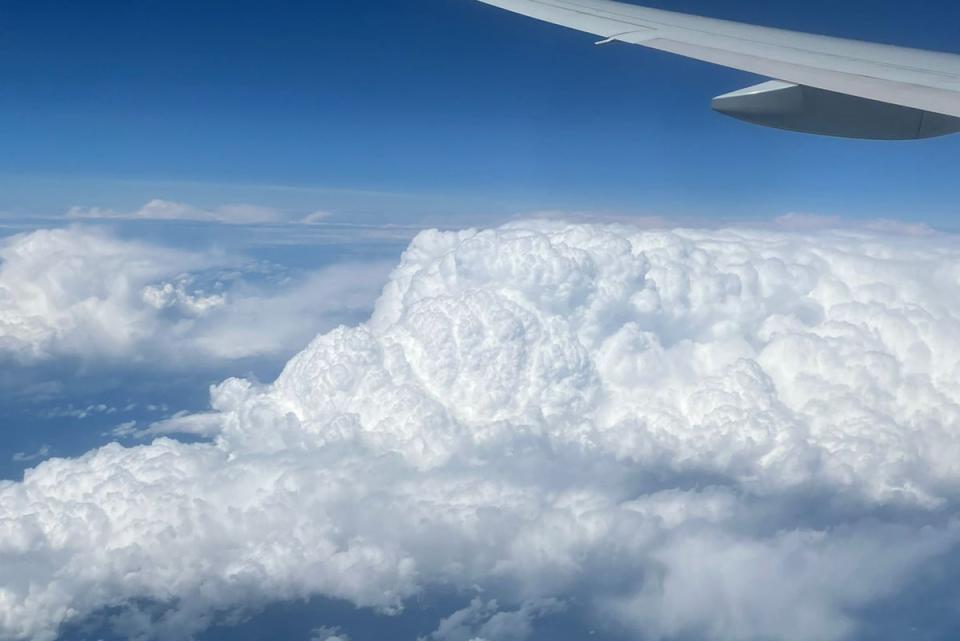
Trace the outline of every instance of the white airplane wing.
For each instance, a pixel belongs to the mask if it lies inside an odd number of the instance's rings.
[[[719,111],[758,124],[814,133],[854,137],[895,139],[928,137],[960,131],[960,55],[935,52],[814,35],[646,8],[612,0],[480,0],[485,3],[534,18],[600,36],[603,44],[616,41],[636,44],[761,75],[778,80],[716,98],[713,106]]]

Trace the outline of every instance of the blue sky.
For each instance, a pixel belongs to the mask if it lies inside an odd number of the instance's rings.
[[[12,1],[0,8],[4,36],[0,42],[0,130],[6,150],[0,161],[0,210],[17,215],[57,216],[73,205],[134,208],[155,197],[205,205],[246,202],[305,211],[332,210],[345,220],[438,222],[447,216],[480,217],[546,209],[693,217],[768,217],[790,212],[919,220],[950,227],[956,215],[956,139],[894,144],[832,140],[754,128],[711,113],[709,98],[752,82],[751,76],[626,45],[594,49],[590,37],[514,16],[467,0],[276,2],[102,2],[94,4]],[[909,6],[895,0],[805,3],[679,0],[651,5],[791,28],[942,50],[955,46],[960,8],[948,1]]]

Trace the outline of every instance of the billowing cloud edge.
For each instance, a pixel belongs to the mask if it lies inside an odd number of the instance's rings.
[[[952,237],[895,238],[860,232],[646,231],[627,226],[518,222],[494,230],[422,233],[403,255],[368,323],[319,335],[270,386],[233,378],[214,389],[212,400],[221,425],[207,444],[187,444],[164,438],[134,449],[111,445],[77,459],[51,460],[26,473],[23,482],[0,484],[0,558],[9,570],[0,582],[0,637],[54,639],[60,623],[106,607],[146,600],[167,604],[183,630],[205,626],[205,614],[318,594],[390,613],[435,586],[483,590],[511,613],[571,597],[587,603],[606,625],[654,639],[781,640],[856,639],[863,610],[916,582],[926,564],[957,555],[960,403],[960,252]]]

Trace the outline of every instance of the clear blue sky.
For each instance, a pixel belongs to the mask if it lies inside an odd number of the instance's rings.
[[[514,16],[469,0],[180,1],[136,0],[68,3],[45,0],[7,0],[0,7],[0,210],[17,215],[58,215],[71,205],[134,207],[155,196],[204,204],[246,202],[305,210],[330,209],[344,217],[415,221],[418,213],[483,214],[552,208],[634,214],[747,217],[799,212],[857,217],[891,217],[951,226],[960,203],[960,138],[893,144],[823,139],[751,127],[711,113],[709,98],[752,82],[748,75],[629,46],[593,47],[589,36]],[[857,0],[760,3],[742,0],[652,0],[649,5],[784,27],[942,50],[960,50],[960,5],[947,1]]]

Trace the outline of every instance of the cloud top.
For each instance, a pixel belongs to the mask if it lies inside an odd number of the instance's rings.
[[[957,556],[960,527],[956,520],[960,464],[960,250],[951,237],[892,238],[856,232],[645,231],[630,227],[524,222],[486,231],[424,232],[408,248],[367,323],[319,335],[270,386],[233,378],[213,391],[215,414],[198,419],[211,442],[189,445],[164,438],[134,449],[111,445],[79,459],[50,461],[27,473],[22,483],[0,484],[0,558],[10,570],[0,580],[0,636],[53,639],[60,622],[117,604],[164,603],[151,632],[204,628],[214,613],[318,594],[389,612],[404,607],[416,595],[441,587],[488,594],[436,625],[431,639],[529,639],[538,619],[571,603],[585,604],[601,626],[652,639],[835,641],[857,638],[866,609],[923,580],[926,564]]]

